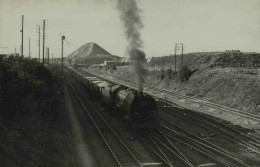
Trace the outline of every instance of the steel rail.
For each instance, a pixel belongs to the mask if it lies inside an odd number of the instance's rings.
[[[170,148],[164,143],[159,139],[157,137],[153,136],[152,139],[154,142],[153,138],[156,140],[168,150],[173,154],[176,156],[186,164],[191,167],[196,167],[192,164],[191,164],[183,154],[179,155]],[[171,145],[170,142],[169,144]]]
[[[249,167],[249,165],[247,164],[242,160],[240,158],[234,157],[234,155],[226,150],[223,149],[219,147],[214,144],[207,141],[199,137],[198,137],[190,132],[186,130],[185,130],[177,125],[173,123],[166,120],[165,121],[174,126],[175,126],[179,129],[180,129],[186,133],[197,138],[201,140],[202,141],[199,141],[195,139],[185,135],[170,128],[164,125],[162,125],[160,126],[170,131],[183,137],[188,138],[188,139],[204,146],[225,156],[230,158],[239,163]]]
[[[191,118],[194,120],[198,120],[197,123],[199,122],[200,123],[202,122],[215,128],[219,130],[220,131],[224,132],[228,135],[234,138],[241,143],[238,143],[246,148],[247,148],[256,153],[260,154],[260,151],[259,151],[251,147],[255,147],[259,149],[260,147],[259,141],[249,136],[244,134],[239,131],[224,124],[219,122],[220,121],[214,120],[213,121],[219,124],[223,127],[223,126],[226,128],[222,128],[213,123],[208,121],[204,119],[201,119],[191,115],[185,114],[185,115],[184,119],[188,119],[187,117]],[[164,110],[169,112],[168,109],[163,108]],[[182,113],[181,112],[177,110],[174,111]],[[232,130],[232,134],[230,133]],[[212,122],[212,119],[211,120]],[[244,141],[245,140],[247,141]]]
[[[181,152],[177,147],[177,146],[174,145],[168,138],[165,134],[162,134],[163,136],[168,142],[179,154],[182,158],[184,160],[191,166],[193,166],[193,165]]]
[[[163,151],[161,149],[156,143],[153,139],[154,138],[150,138],[158,150],[160,151],[164,158],[166,160],[170,167],[174,167],[174,166],[170,161]]]
[[[124,167],[123,166],[115,154],[113,150],[110,146],[109,144],[102,133],[100,129],[96,123],[88,110],[81,99],[76,91],[69,80],[66,78],[72,89],[75,94],[80,102],[84,109],[87,113],[92,122],[98,131],[104,141],[112,154],[115,159],[120,167]],[[106,122],[102,116],[98,113],[99,117],[100,115],[102,120],[103,120],[113,133],[118,139],[120,142],[127,150],[134,159],[135,159],[139,166],[143,167],[143,166],[137,159],[130,150],[121,139],[115,132],[110,125]],[[93,105],[93,104],[90,103],[95,110],[97,110]],[[87,98],[86,96],[85,98]]]
[[[167,165],[171,167],[173,166],[171,163],[170,164],[168,160],[167,162],[167,157],[162,157],[159,153],[149,146],[144,143],[146,146],[147,147],[153,152],[154,152],[156,156],[157,156]],[[91,97],[89,97],[93,99],[95,98]],[[92,103],[91,104],[92,106]]]
[[[174,140],[179,142],[183,144],[188,146],[193,149],[196,150],[204,155],[209,157],[210,158],[211,158],[217,162],[224,165],[229,166],[234,166],[225,160],[221,160],[212,153],[211,153],[208,151],[204,149],[203,149],[195,144],[192,145],[187,142],[184,142],[184,141],[177,138],[173,136],[171,136],[163,132],[160,132],[169,138],[175,139]],[[200,148],[197,148],[198,146]],[[196,145],[197,147],[195,147]],[[235,165],[234,167],[236,167]]]

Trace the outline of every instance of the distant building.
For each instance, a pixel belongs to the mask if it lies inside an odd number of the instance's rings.
[[[151,61],[153,57],[148,57],[147,60],[147,62],[150,62]]]
[[[103,67],[105,65],[103,64],[94,64],[90,65],[90,67]],[[85,63],[84,66],[86,67]]]
[[[113,60],[107,61],[109,60],[105,60],[104,62],[104,66],[107,66],[114,65],[118,64],[118,62]]]
[[[119,62],[122,63],[130,63],[131,61],[131,59],[129,58],[124,57],[120,57]]]
[[[235,55],[241,55],[243,53],[239,50],[226,50],[226,52],[225,50],[226,54]]]

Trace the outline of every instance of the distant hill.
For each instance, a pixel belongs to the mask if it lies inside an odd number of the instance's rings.
[[[116,60],[120,57],[112,55],[107,51],[98,45],[98,44],[91,42],[92,43],[87,43],[77,49],[67,56],[67,59],[71,59],[73,63],[76,60],[77,65],[78,64],[88,64],[86,65],[95,64],[100,64],[104,62],[106,60]]]

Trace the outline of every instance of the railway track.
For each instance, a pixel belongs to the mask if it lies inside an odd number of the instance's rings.
[[[137,139],[138,137],[140,141],[143,141],[143,144],[149,151],[150,149],[150,153],[154,154],[157,157],[162,161],[160,162],[145,163],[141,163],[142,165],[147,166],[165,166],[174,167],[177,165],[173,165],[169,160],[171,160],[173,156],[168,154],[169,155],[161,154],[162,153],[158,150],[162,150],[161,146],[156,145],[156,148],[152,147],[153,146],[146,144],[150,142],[149,141],[145,141],[143,140],[147,140],[142,138],[141,138],[137,136],[136,137]],[[86,95],[89,96],[86,98],[91,98],[93,101],[98,100],[96,98],[91,96],[92,95]],[[153,137],[149,138],[149,140],[154,140],[155,138],[156,137]],[[85,95],[83,95],[82,90],[81,93],[83,96],[87,96]],[[171,156],[171,158],[170,158],[167,156]],[[92,105],[94,105],[93,102]],[[173,162],[176,163],[176,161]],[[181,164],[181,162],[178,163]],[[185,165],[183,166],[188,166],[186,165]],[[76,87],[75,89],[77,89]]]
[[[194,167],[194,165],[190,163],[188,159],[180,152],[176,152],[176,149],[173,150],[169,145],[169,142],[162,139],[156,136],[152,136],[151,138],[150,136],[151,143],[155,146],[154,151],[158,151],[156,152],[161,155],[167,163],[170,166],[183,167],[181,166]],[[178,148],[177,151],[179,151]]]
[[[203,115],[205,119],[202,119],[195,116],[191,116],[186,113],[181,113],[184,114],[191,119],[195,120],[206,124],[203,126],[207,125],[211,126],[221,131],[226,132],[224,133],[231,137],[230,138],[240,142],[239,144],[244,147],[250,150],[255,153],[260,154],[259,149],[260,144],[259,140],[256,139],[242,132],[237,130],[237,129],[227,125],[221,121],[216,119],[212,119],[209,115],[201,114],[202,115]],[[107,80],[111,82],[111,79],[112,78],[105,78],[99,77],[99,78]],[[166,103],[169,104],[169,102],[165,100],[161,100],[161,101]],[[117,83],[118,85],[118,81],[114,80],[112,80],[112,82]],[[89,72],[82,71],[82,70],[80,71],[87,74]],[[126,85],[127,86],[134,88],[136,88],[130,85]],[[119,84],[123,84],[125,85],[125,83],[119,82]],[[99,76],[94,75],[97,77]],[[233,156],[231,155],[230,155],[231,157]],[[222,164],[224,164],[223,162]]]
[[[227,136],[232,140],[237,142],[242,146],[260,155],[260,141],[245,134],[235,129],[230,127],[219,121],[215,119],[211,119],[209,116],[205,115],[196,115],[187,111],[176,108],[175,107],[174,112],[173,112],[167,108],[161,107],[161,111],[162,110],[167,113],[173,117],[178,117],[183,121],[188,122],[186,121],[192,122],[193,125],[197,125],[207,130],[208,129],[212,129],[209,131],[213,131],[213,133],[224,133],[226,137]]]
[[[246,167],[250,167],[254,166],[254,165],[240,157],[238,157],[232,153],[225,150],[212,143],[200,138],[192,133],[173,123],[161,118],[161,120],[160,118],[162,130],[161,128],[161,133],[168,137],[172,141],[177,141],[196,149],[205,155],[213,159],[219,163],[217,164],[220,164],[226,166],[238,167],[241,166]]]
[[[259,140],[254,138],[243,132],[241,132],[234,128],[230,126],[228,126],[220,121],[217,121],[217,119],[212,119],[212,117],[206,114],[204,114],[206,118],[212,121],[218,126],[223,127],[227,130],[228,130],[234,134],[238,135],[243,136],[243,138],[247,139],[252,142],[255,143],[256,143],[257,147],[260,143]],[[89,74],[97,77],[114,83],[119,84],[125,85],[131,88],[135,89],[137,88],[127,83],[119,81],[106,77],[102,76],[98,76],[92,73],[87,72],[81,69],[78,70],[82,72],[82,73]],[[170,101],[164,100],[166,99],[159,98],[159,100],[167,104],[176,106],[176,104]],[[260,120],[258,117],[254,117],[256,115],[253,115],[255,121],[256,120]],[[184,108],[182,107],[178,105],[179,108]],[[246,113],[243,114],[247,115]],[[146,93],[148,93],[147,91]],[[252,115],[251,113],[250,115]]]
[[[156,156],[160,158],[162,162],[164,162],[163,166],[170,166],[174,167],[175,166],[180,167],[185,166],[192,167],[196,166],[192,164],[184,154],[181,153],[177,147],[173,145],[173,144],[166,136],[160,137],[154,135],[150,137],[147,138],[151,141],[147,141],[143,142],[146,143],[146,147],[150,149]],[[151,144],[149,145],[147,145],[147,142]],[[92,98],[94,99],[93,96]],[[141,140],[143,140],[142,138]],[[154,146],[151,146],[152,145]]]
[[[110,166],[121,166],[119,167],[128,166],[140,166],[142,167],[143,165],[137,157],[132,152],[125,143],[118,135],[114,130],[101,115],[97,112],[95,108],[83,93],[76,87],[74,87],[72,81],[71,81],[67,78],[66,78],[71,88],[72,89],[83,108],[85,113],[87,114],[96,130],[97,130],[98,134],[109,151],[109,155],[106,156],[112,156],[114,160],[114,163],[109,165]],[[88,105],[85,104],[87,101]]]
[[[189,100],[196,103],[204,105],[221,110],[227,112],[233,113],[234,114],[239,115],[243,117],[249,118],[256,121],[260,121],[260,116],[254,114],[242,112],[238,110],[224,106],[210,102],[203,100],[198,99],[194,97],[184,95],[171,91],[167,90],[152,86],[151,85],[142,83],[143,86],[147,87],[156,91],[180,98]],[[112,81],[116,83],[122,84],[136,89],[136,87],[128,84],[130,83],[135,84],[136,86],[137,82],[131,80],[131,82],[129,79],[129,83],[123,82],[125,81],[120,81],[110,78],[103,76],[98,76],[95,74],[88,72],[87,72],[99,78]],[[86,72],[87,71],[81,70],[82,71]]]
[[[247,161],[245,160],[240,160],[243,158],[238,157],[227,151],[213,144],[199,138],[199,142],[195,140],[195,143],[182,143],[191,147],[212,159],[213,159],[216,164],[220,164],[226,166],[252,166],[252,164],[243,161]],[[190,163],[186,157],[174,147],[172,145],[172,139],[176,140],[176,138],[164,132],[163,134],[164,136],[167,140],[162,140],[154,136],[150,138],[155,147],[153,150],[154,153],[161,157],[162,160],[169,166],[174,166],[173,164],[175,163],[180,164],[177,166],[195,166],[191,163]],[[213,126],[220,129],[222,127],[219,127],[213,123],[212,122],[212,126]],[[194,119],[198,121],[202,120],[195,117],[191,118]],[[185,137],[189,138],[191,134],[191,133]],[[193,138],[198,136],[193,134]],[[255,140],[255,142],[256,146],[258,146],[258,144]],[[211,149],[212,152],[208,152],[210,151],[207,149]],[[216,159],[216,154],[219,154],[217,158]],[[83,71],[80,72],[87,74]],[[181,135],[181,133],[179,134],[174,134],[177,135]],[[182,137],[185,136],[182,133]],[[201,146],[198,146],[198,142]],[[176,156],[178,160],[177,162],[176,160]],[[164,129],[165,129],[165,126],[163,125]],[[168,130],[169,132],[169,128],[166,128]],[[175,159],[172,156],[174,155]],[[228,125],[227,128],[229,128]],[[172,130],[171,133],[173,132]],[[248,136],[243,136],[246,137]],[[178,154],[175,153],[177,152]]]
[[[242,112],[238,110],[224,106],[214,103],[203,100],[198,99],[193,97],[179,94],[178,93],[163,89],[152,86],[147,84],[143,84],[143,86],[146,86],[153,89],[153,90],[157,90],[164,93],[174,96],[179,97],[185,99],[187,99],[200,104],[212,107],[218,109],[238,115],[252,119],[258,121],[260,121],[260,116],[254,114]]]

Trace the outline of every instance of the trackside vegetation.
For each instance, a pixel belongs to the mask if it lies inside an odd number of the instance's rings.
[[[31,59],[14,56],[5,57],[7,56],[1,54],[0,59],[0,142],[0,166],[8,167],[19,166],[23,167],[34,166],[71,166],[73,159],[70,154],[71,150],[71,139],[68,120],[64,107],[63,97],[61,95],[61,88],[59,78],[59,73],[54,67],[50,70],[42,64],[38,63],[36,59]]]

